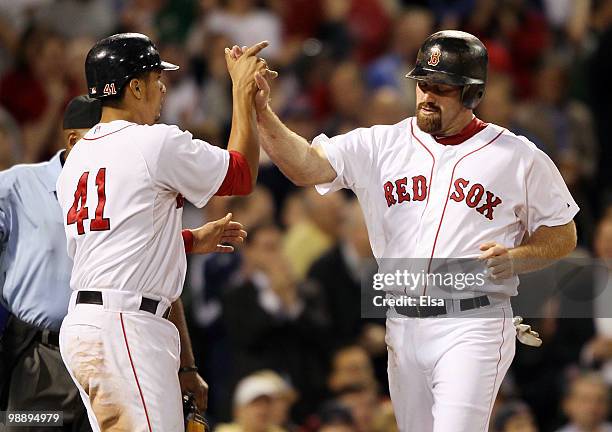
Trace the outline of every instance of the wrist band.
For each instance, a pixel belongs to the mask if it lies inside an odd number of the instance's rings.
[[[198,371],[198,367],[196,366],[190,366],[186,367],[182,367],[179,369],[179,373],[196,372]]]
[[[193,233],[192,231],[188,229],[184,229],[181,234],[184,242],[185,252],[190,254],[192,250],[194,245],[194,238]]]

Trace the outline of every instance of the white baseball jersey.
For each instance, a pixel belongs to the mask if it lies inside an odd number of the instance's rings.
[[[526,232],[531,234],[540,226],[557,226],[571,222],[578,209],[560,174],[550,158],[529,141],[491,123],[459,145],[443,145],[419,129],[413,116],[394,125],[380,125],[369,128],[362,128],[331,138],[321,135],[314,139],[313,144],[322,146],[338,177],[331,183],[316,186],[321,194],[347,187],[355,192],[363,210],[374,255],[380,261],[385,258],[476,258],[482,253],[478,248],[485,242],[494,241],[509,247],[519,246]],[[517,277],[495,284],[489,281],[480,291],[516,295],[518,283]]]
[[[175,127],[161,124],[149,126],[119,120],[108,123],[101,123],[91,129],[75,146],[70,153],[57,182],[58,199],[62,208],[68,245],[68,252],[75,262],[70,285],[73,290],[96,289],[122,290],[164,297],[172,301],[178,299],[183,286],[186,269],[186,260],[181,231],[183,197],[199,207],[203,206],[221,186],[228,169],[229,153],[202,141],[193,139],[191,134]]]

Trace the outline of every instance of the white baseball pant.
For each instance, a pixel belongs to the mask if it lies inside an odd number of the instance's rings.
[[[141,298],[139,294],[119,291],[103,290],[103,305],[76,304],[76,291],[72,296],[68,313],[62,324],[60,332],[60,352],[70,374],[79,390],[94,431],[165,432],[184,431],[180,385],[178,378],[178,370],[180,366],[180,342],[177,328],[169,321],[161,316],[169,304],[167,300],[161,301],[156,315],[139,309]]]
[[[512,361],[515,351],[515,331],[512,321],[513,316],[510,301],[496,307],[491,306],[471,311],[461,312],[454,317],[410,318],[387,318],[388,372],[391,398],[400,432],[487,432],[492,407],[502,381]]]

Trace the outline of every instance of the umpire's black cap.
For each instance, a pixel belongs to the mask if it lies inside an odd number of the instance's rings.
[[[101,121],[102,105],[100,100],[94,99],[86,95],[82,95],[74,98],[70,101],[64,113],[63,124],[63,129],[89,129]]]
[[[140,73],[155,69],[168,70],[178,70],[179,66],[161,60],[159,51],[150,38],[145,35],[137,33],[122,33],[110,36],[97,42],[89,52],[86,58],[85,67],[89,96],[93,98],[102,98],[121,94],[121,90],[130,79]]]

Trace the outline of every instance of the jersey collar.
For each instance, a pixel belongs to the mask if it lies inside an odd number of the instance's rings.
[[[118,132],[117,131],[129,126],[134,125],[134,123],[124,120],[115,120],[110,122],[104,123],[99,123],[92,127],[84,136],[85,139],[88,140],[99,138],[110,133]]]

